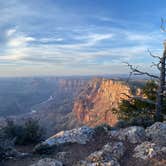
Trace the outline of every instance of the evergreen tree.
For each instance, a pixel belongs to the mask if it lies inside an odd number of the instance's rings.
[[[117,115],[119,120],[123,120],[128,122],[132,124],[133,125],[142,125],[146,127],[146,126],[151,125],[154,121],[156,112],[155,111],[156,93],[158,87],[155,81],[151,80],[152,81],[147,81],[147,82],[141,91],[142,91],[141,98],[149,99],[150,101],[154,101],[150,103],[145,100],[140,100],[140,98],[136,98],[132,97],[128,99],[124,100],[120,103],[119,109],[114,109],[113,112]]]

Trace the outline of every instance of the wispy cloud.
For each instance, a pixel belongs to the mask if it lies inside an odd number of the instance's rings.
[[[143,17],[141,18],[135,19],[137,15],[140,15],[139,11],[134,11],[133,15],[134,19],[132,18],[131,14],[127,15],[121,12],[117,15],[119,8],[112,8],[108,1],[108,5],[95,3],[98,6],[93,6],[88,0],[78,3],[78,1],[74,4],[61,1],[54,1],[48,0],[47,3],[43,0],[30,1],[11,0],[13,1],[0,1],[0,63],[7,67],[5,69],[9,74],[9,70],[15,70],[11,66],[21,68],[27,72],[32,70],[41,73],[45,71],[52,73],[56,71],[59,73],[69,73],[69,71],[76,73],[99,73],[128,71],[126,69],[120,70],[119,64],[123,61],[128,61],[134,64],[139,64],[143,61],[144,66],[147,66],[151,60],[147,55],[147,49],[150,49],[159,55],[162,51],[162,46],[161,44],[165,37],[158,29],[155,29],[153,23],[148,26]],[[149,13],[146,17],[150,17]],[[49,70],[46,70],[46,65]]]

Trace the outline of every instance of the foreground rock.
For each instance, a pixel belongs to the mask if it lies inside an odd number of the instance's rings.
[[[75,129],[64,131],[62,131],[51,137],[47,139],[47,140],[36,146],[34,150],[37,152],[38,151],[43,148],[45,149],[46,148],[50,148],[52,147],[61,145],[66,144],[72,143],[85,144],[91,139],[94,133],[94,129],[91,128],[86,126],[83,126],[83,127]]]
[[[120,166],[120,165],[117,161],[116,159],[110,159],[110,161],[106,162],[108,161],[104,161],[92,162],[94,163],[86,161],[82,161],[76,166]]]
[[[97,151],[89,155],[85,161],[81,161],[78,165],[83,166],[99,166],[97,165],[106,166],[120,166],[118,162],[123,155],[124,155],[125,149],[125,148],[122,142],[111,142],[113,143],[109,143],[103,146],[103,148],[99,151]]]
[[[66,163],[68,163],[68,162],[72,156],[72,153],[68,152],[58,152],[55,157],[57,157],[55,158]]]
[[[161,145],[165,145],[166,147],[166,122],[156,122],[156,123],[146,129],[146,135],[149,139],[150,137],[150,140],[157,143]]]
[[[46,159],[42,159],[37,162],[37,163],[30,165],[31,166],[63,166],[62,162],[59,161],[54,159],[48,158],[44,158]]]
[[[148,142],[144,142],[141,144],[136,146],[134,150],[135,153],[134,153],[133,157],[138,158],[144,159],[144,160],[157,157],[158,156],[166,156],[166,147],[164,146],[157,145],[154,143]]]
[[[111,131],[111,137],[112,137],[119,140],[123,141],[127,141],[127,142],[135,144],[136,143],[140,143],[144,141],[145,141],[146,137],[145,135],[145,131],[143,127],[133,126],[132,127],[124,128],[126,129],[121,129],[117,131]]]

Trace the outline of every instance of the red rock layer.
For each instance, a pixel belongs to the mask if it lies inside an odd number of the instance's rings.
[[[122,98],[125,98],[124,93],[128,95],[130,95],[130,88],[126,85],[123,83],[119,81],[115,81],[108,79],[95,79],[91,81],[90,81],[86,88],[83,90],[75,101],[73,110],[76,115],[77,119],[85,124],[89,125],[90,126],[95,126],[104,123],[106,123],[110,125],[114,125],[117,121],[117,116],[112,113],[112,109],[114,108],[118,108],[119,103],[121,102]]]

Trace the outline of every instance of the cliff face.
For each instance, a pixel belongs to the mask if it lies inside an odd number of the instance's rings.
[[[95,79],[91,81],[90,81],[88,85],[86,87],[79,95],[75,101],[73,110],[76,115],[77,119],[85,124],[89,125],[90,126],[95,126],[102,123],[107,123],[110,125],[114,125],[117,121],[117,117],[112,113],[112,109],[114,108],[118,108],[119,103],[120,103],[122,98],[126,97],[122,94],[124,93],[128,95],[130,95],[130,88],[126,85],[119,81],[115,81],[107,79]]]

